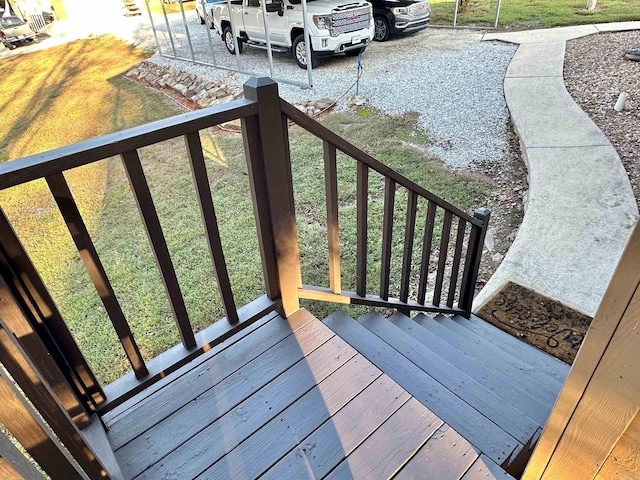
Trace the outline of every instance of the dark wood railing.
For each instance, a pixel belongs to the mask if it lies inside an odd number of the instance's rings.
[[[282,101],[282,111],[285,117],[323,141],[327,214],[327,231],[329,258],[329,287],[303,286],[298,290],[301,298],[395,308],[405,312],[413,310],[470,315],[472,302],[485,233],[489,219],[489,211],[483,208],[479,209],[471,216],[381,163],[286,102]],[[338,221],[338,196],[336,158],[337,150],[357,161],[356,199],[357,203],[356,278],[355,292],[341,290],[340,259],[340,239]],[[378,295],[368,294],[367,289],[368,217],[369,173],[371,169],[385,178],[380,285]],[[392,234],[394,223],[394,206],[398,188],[404,188],[407,193],[407,207],[399,298],[389,298],[392,251]],[[425,218],[421,260],[419,271],[419,287],[414,298],[410,298],[410,285],[412,278],[412,263],[419,197],[427,202],[427,213]],[[434,293],[427,299],[428,273],[435,270]],[[436,233],[435,218],[441,210],[443,219],[441,231]],[[435,269],[431,258],[435,246],[439,253]],[[452,231],[456,221],[457,228],[452,242]],[[449,263],[449,252],[454,255]]]
[[[4,212],[0,208],[0,332],[10,333],[46,383],[51,386],[62,408],[78,426],[86,425],[94,412],[105,413],[213,346],[276,309],[286,317],[299,309],[299,298],[394,308],[407,312],[415,310],[469,315],[489,213],[481,208],[471,216],[394,171],[279,98],[277,84],[266,78],[253,78],[245,84],[245,99],[167,119],[0,165],[0,190],[44,178],[131,365],[131,372],[108,386],[100,386]],[[144,360],[63,172],[119,155],[148,237],[182,343],[151,360]],[[201,215],[226,318],[194,334],[167,244],[140,160],[138,149],[177,137],[184,138]],[[265,295],[238,309],[229,278],[199,134],[200,130],[241,118],[244,143],[265,286]],[[326,197],[329,286],[302,286],[302,280],[289,146],[289,121],[296,124],[323,140]],[[357,250],[355,292],[342,290],[341,277],[337,156],[339,151],[357,162],[356,192],[357,196]],[[368,210],[369,172],[375,171],[385,179],[380,283],[375,294],[367,291],[367,240],[370,230]],[[394,210],[398,190],[406,191],[407,203],[399,294],[396,299],[390,296]],[[412,266],[417,228],[423,230],[419,269]],[[13,369],[9,350],[0,348],[0,359],[8,370]],[[426,214],[419,217],[419,202],[426,203]],[[15,379],[24,377],[17,369],[9,372]],[[416,282],[416,269],[418,289],[412,292],[410,286]],[[432,294],[426,294],[431,280]]]

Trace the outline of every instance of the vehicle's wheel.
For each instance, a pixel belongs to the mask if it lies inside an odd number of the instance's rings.
[[[232,31],[231,26],[228,25],[223,29],[222,38],[225,45],[230,54],[235,54],[235,45]],[[242,41],[238,38],[238,53],[242,53],[243,46]]]
[[[364,47],[363,47],[356,49],[349,50],[345,52],[345,55],[350,57],[354,57],[359,55],[365,51],[366,47],[365,45]]]
[[[9,43],[8,46],[9,49],[12,50],[16,48],[17,48],[17,44],[13,43]]]
[[[389,40],[390,35],[390,26],[388,20],[383,16],[376,16],[374,24],[375,27],[374,40],[381,42]]]
[[[295,38],[292,47],[292,52],[295,60],[297,64],[300,68],[307,69],[307,60],[306,47],[304,39],[304,35],[300,35]],[[311,47],[311,63],[312,68],[316,68],[319,64],[319,60],[316,54]]]
[[[201,16],[199,15],[200,24],[202,25],[205,24],[205,19]]]

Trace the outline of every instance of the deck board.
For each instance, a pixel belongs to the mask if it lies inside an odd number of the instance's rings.
[[[171,452],[175,445],[180,445],[188,440],[201,430],[304,358],[307,355],[336,337],[316,320],[315,320],[288,337],[206,391],[189,402],[186,407],[176,411],[117,450],[116,455],[125,476],[135,476],[148,467],[147,462],[155,462]],[[328,348],[327,352],[345,355],[347,351],[351,351],[342,340],[338,338],[336,348]],[[172,388],[162,395],[164,397],[184,396],[183,393]],[[137,416],[143,419],[155,415],[155,411],[150,411],[145,408]],[[206,373],[199,377],[201,383],[210,384],[210,379]],[[145,457],[145,463],[141,462],[139,452],[145,448],[149,453]],[[212,364],[211,370],[217,371],[219,366]],[[167,436],[171,437],[172,443],[166,441]]]
[[[514,480],[513,477],[504,471],[490,459],[486,455],[482,455],[476,459],[476,460],[462,478],[461,480]]]
[[[406,403],[350,455],[332,472],[327,476],[327,480],[349,480],[381,478],[389,478],[403,466],[443,423],[440,419],[413,397]]]
[[[345,340],[304,310],[291,319],[276,318],[194,366],[190,372],[184,370],[139,395],[109,419],[111,443],[120,445],[115,454],[126,479],[265,479],[332,478],[385,478],[398,472],[406,478],[419,478],[425,464],[432,462],[445,474],[438,479],[461,478],[464,460],[468,468],[480,453],[404,387],[363,356]],[[413,378],[413,384],[420,384],[423,378]]]
[[[357,355],[339,370],[303,396],[235,449],[231,450],[219,461],[197,478],[202,479],[227,479],[231,478],[239,480],[256,478],[270,467],[303,439],[327,420],[365,388],[380,376],[381,372],[361,356]]]
[[[410,395],[385,374],[378,379],[311,435],[304,439],[261,478],[263,480],[272,480],[314,478],[323,478],[363,441],[392,415],[396,411],[410,399]]]
[[[479,456],[479,451],[458,433],[447,425],[443,425],[427,442],[394,478],[398,480],[421,479],[458,479],[464,474]]]
[[[223,401],[234,404],[221,415],[209,414],[216,411],[216,400],[199,402],[204,407],[191,418],[199,424],[196,428],[191,424],[193,435],[172,452],[170,448],[177,443],[174,434],[165,429],[165,435],[170,434],[173,442],[162,450],[162,454],[152,456],[153,460],[163,459],[147,470],[139,478],[159,479],[161,473],[176,470],[176,475],[185,478],[193,478],[214,462],[223,457],[227,451],[235,447],[292,403],[352,358],[356,354],[340,339],[335,337],[309,355],[305,361],[298,361],[282,375],[258,390],[241,403],[237,403],[222,390]],[[139,448],[144,448],[146,436],[141,437]],[[165,437],[160,436],[156,445],[161,446]],[[216,415],[215,421],[210,419]]]
[[[121,410],[111,412],[105,416],[105,421],[113,433],[111,439],[114,448],[118,448],[190,401],[270,348],[293,333],[295,326],[281,318],[275,318],[264,325],[253,335],[249,335],[214,356],[216,368],[212,369],[211,357],[203,362],[199,361],[196,365],[190,364],[190,370],[183,367],[188,376],[181,370],[163,382],[160,382],[133,399]],[[167,395],[167,392],[179,391],[181,395]],[[155,391],[163,390],[161,395],[154,395]],[[133,410],[137,411],[135,415],[128,415]],[[202,381],[201,377],[206,375],[207,381]],[[146,417],[140,415],[145,411]]]

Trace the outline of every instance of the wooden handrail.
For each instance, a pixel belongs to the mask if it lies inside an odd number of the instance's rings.
[[[21,301],[33,314],[33,323],[43,322],[39,335],[63,373],[70,381],[71,394],[87,410],[105,412],[230,335],[241,330],[280,304],[279,290],[272,291],[269,299],[263,298],[238,312],[234,301],[223,253],[199,135],[200,130],[236,119],[255,119],[259,124],[257,100],[241,99],[223,105],[187,113],[9,162],[0,164],[0,190],[38,179],[45,179],[92,281],[96,287],[131,366],[133,379],[103,391],[57,310],[36,270],[8,221],[0,209],[0,225],[4,225],[0,237],[0,249],[8,263],[2,274],[7,281],[17,278],[16,293]],[[159,360],[146,362],[143,358],[65,178],[64,171],[109,158],[120,155],[156,260],[183,344]],[[174,267],[140,160],[138,149],[180,136],[184,137],[214,268],[226,314],[226,322],[218,322],[213,336],[204,331],[194,336]],[[276,95],[272,111],[280,118],[279,99]],[[269,255],[276,255],[272,242],[268,247]],[[39,355],[32,346],[30,354]]]
[[[328,142],[347,155],[364,164],[384,177],[393,179],[397,184],[417,194],[423,198],[433,202],[438,206],[474,225],[482,226],[481,222],[453,205],[430,192],[421,186],[382,163],[314,120],[284,100],[281,100],[283,114],[296,124],[323,140]]]
[[[405,313],[415,309],[438,312],[461,313],[466,317],[470,315],[473,295],[489,213],[483,208],[471,216],[385,165],[281,99],[282,114],[291,121],[323,141],[326,162],[327,152],[340,151],[357,161],[356,201],[357,211],[356,296],[334,288],[335,272],[330,275],[332,295],[320,294],[307,288],[298,291],[300,295],[317,299],[335,301],[340,298],[342,303],[360,303],[364,301],[369,305],[389,306],[390,269],[395,191],[398,186],[407,190],[407,211],[399,299],[394,299],[392,303]],[[369,169],[381,174],[385,180],[384,211],[382,237],[382,252],[379,297],[367,295],[368,218],[368,185]],[[417,296],[418,302],[409,301],[416,218],[419,199],[427,201],[428,206],[425,226]],[[429,267],[434,237],[434,229],[438,208],[443,212],[443,226],[438,245],[439,252],[433,296],[430,304],[425,303]],[[329,237],[332,243],[336,245],[334,220],[328,220],[327,228],[333,232]],[[327,205],[337,201],[337,193],[327,189]],[[451,273],[447,274],[446,266],[452,249]],[[450,246],[453,236],[452,231],[457,217],[457,222],[454,246]],[[465,241],[467,245],[461,276],[460,271]],[[453,306],[457,293],[459,305]],[[325,174],[325,182],[334,181]],[[471,227],[467,236],[467,224]],[[445,305],[440,306],[443,296]]]
[[[80,142],[67,146],[0,164],[0,190],[25,183],[67,170],[85,165],[143,147],[240,118],[244,118],[257,114],[256,102],[245,99],[239,99],[224,105],[198,110]]]

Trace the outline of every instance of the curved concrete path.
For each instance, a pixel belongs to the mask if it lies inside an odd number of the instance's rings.
[[[638,208],[626,173],[616,151],[607,138],[573,100],[565,88],[563,73],[566,40],[596,33],[640,29],[640,22],[611,23],[520,32],[486,34],[482,40],[500,40],[520,45],[507,71],[504,83],[505,96],[515,130],[520,138],[523,156],[529,172],[529,190],[524,219],[513,244],[499,267],[474,302],[474,311],[482,306],[509,281],[520,284],[593,317],[638,217]]]

